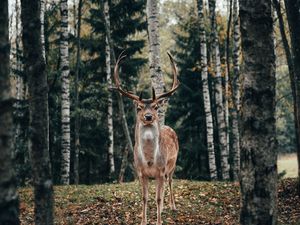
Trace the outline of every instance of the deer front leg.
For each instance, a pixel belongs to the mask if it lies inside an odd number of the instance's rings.
[[[156,195],[157,213],[157,225],[161,225],[162,224],[161,217],[161,213],[163,208],[164,194],[164,176],[163,176],[156,178]]]
[[[147,223],[147,210],[148,194],[148,177],[143,176],[139,178],[141,179],[140,180],[142,187],[142,199],[143,203],[142,216],[142,220],[141,225],[146,225]]]

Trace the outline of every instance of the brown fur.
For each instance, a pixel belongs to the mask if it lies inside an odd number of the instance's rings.
[[[170,191],[170,207],[175,210],[175,202],[172,187],[172,177],[175,170],[179,147],[177,135],[173,129],[167,126],[160,127],[158,124],[158,117],[157,112],[155,109],[157,103],[146,104],[139,102],[140,105],[137,105],[140,109],[137,114],[135,137],[134,159],[136,170],[142,186],[143,202],[142,221],[142,225],[147,224],[147,211],[148,189],[148,178],[156,178],[156,191],[157,213],[157,224],[161,225],[161,212],[163,207],[164,187],[164,182],[168,180]],[[152,114],[152,120],[148,122],[145,118],[146,114]]]

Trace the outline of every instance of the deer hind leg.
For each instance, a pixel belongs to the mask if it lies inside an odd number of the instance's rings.
[[[157,178],[156,179],[156,195],[157,213],[157,221],[156,225],[161,225],[162,223],[161,217],[161,213],[163,208],[164,194],[164,176],[162,176]]]
[[[149,183],[148,177],[146,177],[142,176],[141,178],[140,176],[140,180],[142,187],[142,199],[143,203],[142,214],[142,220],[141,225],[146,225],[147,223],[147,210],[148,194],[148,181]]]
[[[174,170],[169,174],[168,178],[169,188],[170,192],[169,201],[170,208],[173,210],[176,210],[175,201],[175,199],[173,191],[173,177],[172,179],[174,171]]]

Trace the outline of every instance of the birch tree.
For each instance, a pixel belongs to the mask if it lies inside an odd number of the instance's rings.
[[[45,44],[45,28],[44,30],[45,26],[44,24],[45,16],[45,11],[46,5],[45,0],[41,0],[41,16],[40,14],[41,20],[41,34],[42,50],[42,54],[45,60],[46,63],[46,59]]]
[[[69,87],[70,83],[69,78],[69,56],[68,41],[69,37],[68,32],[68,0],[61,0],[60,4],[61,18],[61,24],[60,29],[61,27],[60,48],[60,68],[62,85],[61,106],[61,123],[62,129],[61,146],[62,150],[61,169],[61,184],[69,184],[70,180],[70,100]]]
[[[234,67],[232,83],[232,98],[233,106],[231,114],[232,119],[232,142],[233,164],[233,180],[239,180],[240,160],[240,142],[239,119],[238,114],[240,107],[240,69],[239,65],[240,65],[239,59],[240,55],[240,32],[238,8],[238,0],[234,0],[233,5],[233,67]]]
[[[215,9],[216,1],[214,0],[209,0],[209,7],[211,23],[212,35],[212,46],[213,58],[215,69],[215,87],[216,91],[215,94],[215,98],[217,110],[217,121],[220,151],[221,169],[222,180],[229,180],[229,167],[228,160],[229,152],[227,148],[227,132],[224,109],[223,100],[223,91],[222,82],[221,67],[220,54],[218,36],[217,32],[216,15]]]
[[[109,171],[110,176],[115,172],[114,155],[114,149],[113,128],[113,109],[112,94],[110,91],[108,94],[108,102],[107,121],[109,138],[108,151]],[[111,51],[110,46],[108,41],[108,37],[106,34],[106,44],[105,48],[106,64],[106,74],[108,88],[112,86],[111,71]],[[104,10],[105,23],[107,27],[107,28],[110,32],[110,25],[109,8],[109,4],[107,0],[104,0],[103,10]]]
[[[229,78],[231,70],[230,64],[231,60],[230,53],[230,37],[231,31],[232,11],[232,1],[234,0],[229,0],[229,10],[228,8],[229,13],[227,23],[226,40],[225,47],[226,51],[225,55],[226,61],[226,65],[224,81],[225,85],[224,99],[225,115],[226,131],[227,147],[228,152],[230,152],[230,137],[229,126],[230,128],[229,119]]]
[[[273,225],[277,224],[277,150],[275,112],[275,86],[276,82],[275,73],[275,62],[273,28],[273,22],[271,4],[271,0],[256,0],[248,1],[240,0],[240,14],[242,45],[242,51],[244,58],[244,78],[242,104],[241,125],[242,130],[241,135],[241,202],[240,223],[243,225],[258,224]]]
[[[198,12],[200,40],[200,50],[201,56],[200,60],[201,68],[201,74],[203,94],[204,103],[204,107],[206,118],[206,130],[207,146],[209,165],[210,178],[213,180],[217,180],[217,173],[215,157],[214,142],[213,119],[212,120],[211,103],[208,83],[208,79],[207,56],[207,46],[206,42],[205,23],[204,13],[203,0],[198,0],[197,2]]]
[[[78,5],[78,12],[77,33],[77,38],[76,42],[77,48],[76,58],[75,79],[75,108],[75,131],[74,129],[75,137],[75,144],[74,165],[74,183],[77,184],[79,183],[79,162],[80,144],[80,140],[79,131],[80,127],[79,120],[79,93],[78,88],[81,59],[81,24],[82,10],[83,0],[79,0]]]
[[[2,0],[0,3],[0,160],[1,164],[0,175],[0,224],[18,225],[20,222],[18,218],[19,214],[19,205],[16,182],[14,175],[12,159],[12,130],[13,126],[12,119],[12,103],[13,103],[10,92],[10,79],[9,75],[10,73],[9,66],[10,50],[8,22],[9,21],[8,14],[8,0]]]
[[[43,56],[43,50],[41,38],[41,1],[21,0],[23,33],[22,37],[24,53],[24,70],[28,77],[29,99],[30,122],[29,122],[30,151],[34,191],[35,213],[35,224],[40,225],[53,225],[53,186],[51,178],[51,174],[49,154],[49,123],[48,100],[48,89],[45,60]]]
[[[119,110],[119,113],[121,117],[121,122],[123,130],[124,131],[126,140],[128,144],[128,147],[130,151],[130,155],[131,161],[130,165],[129,165],[132,171],[134,171],[133,164],[132,166],[133,156],[133,145],[128,126],[125,112],[123,100],[121,94],[117,93],[116,92],[117,97],[117,101]],[[106,21],[106,18],[110,19],[104,15],[103,15],[105,23],[105,27],[106,39],[108,45],[105,47],[110,49],[110,54],[105,56],[109,56],[110,60],[111,67],[113,68],[116,63],[116,59],[114,50],[113,46],[114,46],[112,38],[111,39],[110,21]],[[103,9],[103,13],[104,11],[104,3],[108,1],[104,0],[102,1],[101,1]]]
[[[156,94],[158,95],[163,93],[165,86],[162,74],[161,66],[160,53],[159,27],[159,13],[158,0],[147,0],[146,12],[147,12],[148,33],[149,47],[149,56],[150,72],[151,82]],[[164,106],[160,106],[158,110],[159,120],[160,124],[163,125],[165,121],[165,110]]]

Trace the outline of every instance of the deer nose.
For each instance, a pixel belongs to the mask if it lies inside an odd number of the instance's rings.
[[[145,120],[147,121],[151,121],[152,119],[152,115],[149,113],[148,113],[144,115]]]

